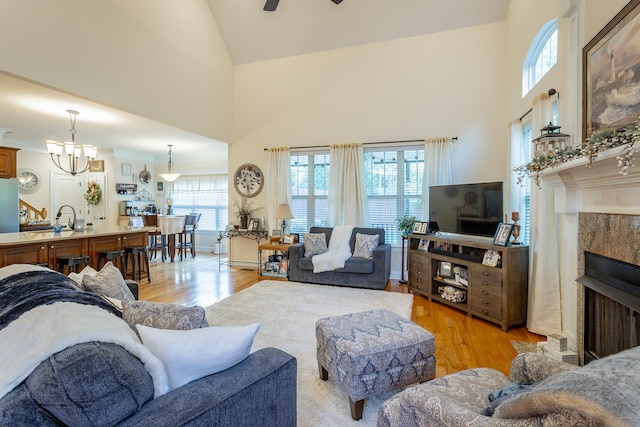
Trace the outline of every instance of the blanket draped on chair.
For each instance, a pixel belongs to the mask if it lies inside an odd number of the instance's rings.
[[[340,268],[344,268],[346,262],[352,255],[350,245],[350,240],[354,226],[345,225],[347,226],[337,226],[333,228],[327,252],[312,257],[312,262],[314,267],[313,271],[316,273],[335,270]]]
[[[76,344],[95,341],[118,344],[142,361],[145,367],[153,379],[156,397],[165,393],[169,390],[166,373],[162,364],[146,347],[141,344],[134,331],[120,318],[120,312],[95,293],[79,291],[72,280],[61,274],[53,271],[30,271],[12,275],[0,280],[0,374],[0,399],[23,381],[41,362],[56,353]]]

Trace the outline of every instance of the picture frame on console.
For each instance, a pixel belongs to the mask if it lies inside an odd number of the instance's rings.
[[[640,56],[640,32],[636,31],[640,23],[640,0],[631,0],[583,49],[583,139],[588,140],[593,132],[613,131],[624,127],[637,121],[640,110],[640,102],[635,99],[634,94],[638,86],[637,79],[632,78]]]
[[[508,246],[511,235],[513,230],[514,224],[500,222],[495,233],[493,240],[493,244],[499,246]]]
[[[423,230],[423,226],[426,224],[424,222],[420,222],[416,221],[413,226],[413,233],[418,234],[424,234]]]

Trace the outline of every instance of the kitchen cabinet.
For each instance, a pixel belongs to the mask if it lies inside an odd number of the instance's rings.
[[[19,149],[15,148],[7,147],[0,147],[0,178],[17,178],[17,154],[16,154]]]
[[[0,251],[0,266],[3,266],[13,264],[31,264],[48,265],[48,245],[45,243],[32,243],[3,247]]]

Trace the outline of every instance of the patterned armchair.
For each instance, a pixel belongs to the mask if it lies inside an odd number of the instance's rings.
[[[470,369],[445,376],[404,390],[383,403],[378,413],[378,426],[494,426],[498,427],[509,426],[627,426],[636,425],[640,417],[640,394],[637,389],[640,377],[637,367],[640,363],[640,346],[596,361],[581,368],[532,353],[520,355],[512,362],[510,379],[496,370],[484,368]],[[493,417],[482,414],[490,405],[488,397],[492,392],[508,387],[515,382],[530,386],[513,395],[495,400]]]

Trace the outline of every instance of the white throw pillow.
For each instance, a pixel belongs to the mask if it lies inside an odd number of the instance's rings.
[[[143,343],[156,357],[162,361],[168,376],[170,389],[175,389],[195,380],[227,369],[241,362],[249,355],[254,337],[261,324],[253,324],[248,326],[226,327],[218,326],[188,330],[172,330],[156,329],[141,325],[135,325]]]
[[[84,290],[85,289],[82,283],[82,280],[85,275],[95,276],[98,272],[90,266],[87,266],[79,273],[72,272],[67,276],[76,282],[80,288]]]
[[[98,273],[93,276],[89,275],[84,275],[82,279],[82,285],[85,290],[120,300],[136,300],[127,285],[119,269],[113,265],[112,261],[108,261]]]
[[[327,252],[326,235],[323,233],[303,233],[305,253],[304,254],[305,257],[310,257],[321,254]]]
[[[369,259],[373,259],[373,251],[377,248],[379,240],[379,234],[370,235],[366,234],[356,233],[356,237],[353,256],[356,257],[360,257]]]

